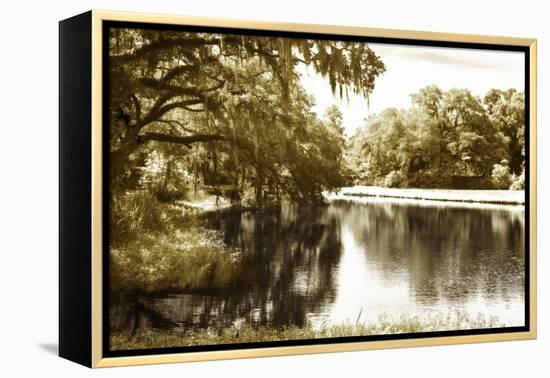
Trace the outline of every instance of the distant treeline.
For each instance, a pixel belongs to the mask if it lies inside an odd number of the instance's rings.
[[[446,92],[431,84],[412,96],[413,107],[407,110],[391,108],[367,119],[364,125],[350,138],[347,158],[354,184],[394,187],[485,189],[524,189],[525,133],[524,93],[512,89],[504,90],[492,89],[481,99],[466,89],[452,89]]]

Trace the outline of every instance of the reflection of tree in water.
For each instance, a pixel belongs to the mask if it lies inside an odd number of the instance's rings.
[[[515,210],[425,206],[393,203],[358,203],[337,201],[326,207],[307,207],[285,206],[280,211],[246,212],[233,212],[211,217],[211,227],[223,230],[226,245],[240,248],[242,255],[240,274],[222,289],[210,289],[206,281],[202,289],[169,295],[142,298],[112,312],[120,329],[224,326],[237,321],[278,326],[305,325],[308,314],[318,315],[329,310],[337,295],[339,265],[343,249],[341,231],[345,226],[353,235],[354,243],[366,257],[365,275],[372,270],[391,285],[402,285],[410,288],[410,298],[420,306],[446,311],[453,307],[459,308],[480,298],[491,303],[512,303],[524,295],[524,212]],[[124,312],[132,314],[125,319]]]
[[[240,214],[236,213],[224,218],[220,226],[225,232],[226,243],[240,248],[244,256],[242,274],[237,281],[232,283],[233,292],[246,292],[239,302],[249,304],[242,313],[236,315],[254,323],[282,325],[304,325],[306,321],[306,314],[328,303],[335,296],[335,284],[334,269],[338,264],[341,252],[341,246],[339,224],[337,218],[326,215],[326,208],[284,206],[281,211],[259,214],[248,213]]]
[[[179,325],[205,327],[216,325],[226,325],[239,319],[255,324],[281,326],[293,325],[305,326],[308,314],[328,306],[335,297],[336,283],[335,271],[341,257],[340,223],[336,217],[327,213],[327,207],[313,207],[283,206],[282,211],[247,212],[243,213],[235,212],[211,216],[211,226],[223,230],[226,244],[240,248],[243,255],[240,275],[221,290],[209,289],[206,282],[203,290],[177,294],[161,298],[141,298],[136,302],[140,305],[131,304],[119,314],[112,314],[121,319],[119,328],[132,329],[136,327],[170,328]],[[122,313],[136,311],[140,314],[136,317],[125,318]]]
[[[435,305],[442,300],[449,303],[460,304],[481,293],[488,299],[507,299],[511,294],[523,296],[524,286],[524,212],[492,209],[449,207],[433,207],[418,205],[391,203],[365,204],[361,206],[347,202],[340,202],[335,211],[343,211],[341,217],[352,231],[357,242],[365,252],[369,261],[381,265],[380,271],[389,276],[397,277],[406,275],[416,300],[428,305]]]

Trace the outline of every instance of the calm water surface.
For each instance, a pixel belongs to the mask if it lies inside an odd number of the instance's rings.
[[[495,316],[508,325],[524,325],[524,209],[516,206],[468,206],[425,202],[410,203],[387,200],[334,200],[326,207],[303,207],[287,205],[277,212],[232,214],[212,217],[211,227],[223,231],[226,244],[240,249],[242,253],[242,274],[226,283],[224,290],[205,290],[139,298],[126,306],[134,315],[126,326],[137,328],[158,328],[223,326],[245,322],[278,326],[328,323],[355,322],[360,312],[362,320],[377,320],[382,313],[397,318],[403,315],[425,315],[459,310],[476,317],[481,313],[486,317]]]

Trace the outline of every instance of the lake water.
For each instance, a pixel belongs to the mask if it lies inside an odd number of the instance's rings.
[[[454,205],[450,203],[393,201],[389,200],[333,199],[327,207],[303,207],[286,205],[280,211],[265,213],[249,212],[212,217],[211,227],[223,231],[225,243],[242,251],[242,274],[227,283],[223,290],[175,293],[139,298],[134,309],[134,326],[159,328],[224,326],[245,322],[278,326],[349,322],[355,322],[361,313],[361,320],[373,321],[384,315],[398,318],[402,315],[424,316],[437,313],[447,314],[456,310],[474,317],[482,314],[486,317],[496,316],[508,326],[524,326],[524,257],[525,231],[523,207],[511,206]]]

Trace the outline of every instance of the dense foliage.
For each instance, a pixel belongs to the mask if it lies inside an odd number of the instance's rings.
[[[507,91],[491,90],[482,100],[465,89],[452,89],[446,92],[435,86],[427,86],[412,96],[413,106],[407,110],[391,108],[367,119],[364,125],[351,138],[348,157],[350,166],[354,171],[356,183],[394,187],[423,187],[436,188],[507,189],[514,183],[513,189],[522,189],[524,162],[524,94],[511,89]]]
[[[335,95],[345,97],[351,91],[366,97],[373,91],[375,80],[385,69],[384,64],[365,43],[183,32],[120,29],[114,28],[110,32],[109,87],[110,95],[111,179],[115,188],[131,188],[143,181],[143,168],[154,159],[165,172],[156,179],[145,179],[166,194],[170,186],[208,186],[239,203],[245,201],[259,207],[287,196],[294,200],[311,202],[319,201],[323,190],[333,190],[346,184],[344,167],[341,163],[345,146],[341,117],[336,109],[329,109],[325,119],[319,119],[312,110],[315,101],[300,85],[297,66],[307,65],[326,78]]]

